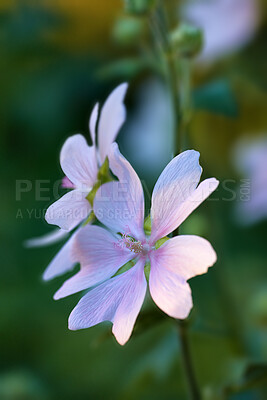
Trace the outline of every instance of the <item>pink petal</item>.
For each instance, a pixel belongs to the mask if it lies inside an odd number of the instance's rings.
[[[89,128],[93,145],[95,146],[96,142],[96,128],[97,120],[98,116],[99,106],[97,103],[94,107],[92,112],[91,115],[89,123]]]
[[[74,233],[70,238],[64,245],[56,255],[50,263],[46,269],[43,275],[43,279],[45,280],[49,280],[61,275],[73,269],[76,263],[72,255],[72,249],[76,233]]]
[[[166,221],[162,220],[162,226],[158,225],[158,231],[153,229],[151,236],[150,243],[156,242],[155,241],[173,231],[179,226],[180,226],[185,219],[205,200],[209,197],[211,193],[215,191],[218,186],[219,181],[214,178],[209,178],[200,183],[198,187],[192,193],[188,198],[177,207],[173,204],[173,208],[169,209],[170,214]]]
[[[263,136],[256,139],[252,139],[247,137],[239,140],[234,151],[233,156],[233,160],[234,164],[240,173],[251,176],[252,174],[259,175],[262,171],[262,176],[266,177],[267,176],[265,172],[267,168],[267,136]]]
[[[82,135],[78,134],[68,138],[65,142],[61,150],[60,157],[60,161],[61,167],[65,174],[74,185],[78,188],[87,190],[91,188],[94,184],[96,180],[97,176],[97,164],[95,147],[93,146],[89,147],[85,139]]]
[[[155,250],[151,255],[151,270],[149,280],[149,287],[152,298],[159,308],[171,317],[179,319],[183,319],[188,316],[193,305],[192,300],[191,289],[187,282],[176,274],[172,272],[163,265],[161,264],[161,260],[157,257],[157,253]]]
[[[90,327],[104,321],[109,321],[113,322],[113,333],[120,344],[123,345],[127,342],[131,334],[135,322],[144,300],[147,285],[144,273],[144,260],[139,260],[135,266],[126,272],[109,280],[92,290],[83,297],[70,315],[69,320],[69,329],[74,330],[82,329]]]
[[[63,285],[55,295],[53,299],[58,299],[82,290],[87,289],[100,283],[114,275],[118,270],[122,266],[133,258],[133,254],[128,248],[122,248],[118,246],[118,238],[116,237],[106,230],[97,226],[85,226],[78,231],[73,250],[75,258],[81,263],[81,270],[75,275],[64,283]]]
[[[75,185],[71,182],[67,176],[64,176],[62,180],[61,187],[65,189],[75,189]]]
[[[237,51],[250,41],[253,37],[259,24],[260,16],[260,9],[258,0],[217,0],[210,2],[201,1],[197,2],[189,2],[185,3],[184,18],[204,30],[204,48],[199,58],[201,61],[212,62],[220,58]],[[227,29],[224,28],[227,23]]]
[[[121,154],[116,143],[114,143],[109,154],[110,167],[112,171],[118,178],[120,182],[111,182],[101,186],[96,195],[94,202],[94,211],[97,218],[105,225],[114,231],[124,233],[130,234],[137,239],[142,240],[145,238],[143,226],[144,220],[144,196],[141,183],[136,173],[130,164]]]
[[[50,224],[54,225],[58,225],[61,229],[69,231],[76,227],[80,222],[86,218],[91,210],[90,204],[86,197],[88,193],[83,193],[78,190],[72,190],[64,195],[58,200],[51,205],[47,210],[45,216],[46,221]]]
[[[183,203],[188,199],[198,184],[202,171],[202,169],[199,164],[199,153],[193,150],[188,150],[175,157],[165,168],[158,179],[154,188],[152,195],[151,218],[152,216],[152,232],[153,240],[164,236],[170,233],[178,226],[175,216]]]
[[[180,235],[169,240],[153,253],[153,257],[157,257],[157,263],[161,265],[165,268],[179,276],[185,280],[187,280],[197,275],[203,274],[207,272],[208,268],[212,266],[216,262],[217,258],[216,254],[210,243],[205,239],[197,236],[189,235]]]
[[[110,149],[111,144],[115,141],[120,129],[124,122],[126,117],[126,111],[125,107],[123,103],[126,92],[128,87],[128,83],[123,83],[116,88],[110,95],[107,99],[103,106],[99,120],[98,135],[98,139],[99,151],[101,163],[103,163]]]
[[[29,248],[38,247],[44,247],[58,242],[65,238],[68,234],[65,230],[57,229],[42,236],[34,238],[29,239],[24,242],[25,246]]]
[[[246,225],[254,224],[267,217],[267,185],[263,185],[257,189],[256,189],[252,183],[251,190],[251,198],[246,201],[240,201],[237,205],[238,207],[236,211],[237,217],[240,223]]]

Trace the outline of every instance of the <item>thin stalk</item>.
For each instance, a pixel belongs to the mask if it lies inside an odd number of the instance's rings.
[[[172,50],[167,56],[167,60],[169,80],[169,88],[172,100],[174,120],[174,155],[178,155],[182,150],[182,146],[184,133],[184,127],[182,111],[180,95],[179,90],[179,83],[178,72],[177,74],[178,69],[176,63],[176,56]]]
[[[188,119],[188,114],[190,114],[187,109],[190,103],[190,72],[188,64],[184,64],[183,60],[179,60],[180,72],[178,66],[177,55],[170,42],[169,37],[169,26],[163,3],[161,0],[161,6],[151,17],[151,25],[154,35],[156,43],[160,49],[160,53],[163,55],[167,71],[167,74],[173,109],[174,121],[174,155],[178,155],[183,149]],[[189,395],[191,400],[201,400],[201,395],[198,386],[193,366],[188,337],[187,326],[186,321],[178,321],[178,333],[181,346],[181,350],[182,362],[187,381]],[[178,227],[173,235],[177,236],[179,233]]]
[[[187,322],[182,320],[178,322],[178,326],[177,326],[179,338],[180,338],[181,349],[182,361],[187,381],[189,395],[191,400],[201,400],[201,396],[196,379],[192,361],[192,358],[189,344],[187,328]]]

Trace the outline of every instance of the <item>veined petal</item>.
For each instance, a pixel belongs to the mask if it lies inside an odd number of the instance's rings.
[[[159,308],[171,317],[179,319],[184,319],[188,316],[193,305],[191,291],[190,287],[185,280],[162,265],[160,259],[157,256],[156,250],[151,255],[150,259],[151,261],[151,268],[149,280],[149,287],[152,298]]]
[[[51,245],[58,242],[59,241],[63,240],[67,235],[68,237],[68,232],[64,230],[60,229],[57,229],[42,236],[34,238],[29,239],[24,242],[25,246],[29,248],[38,247],[43,247]]]
[[[73,250],[74,257],[81,263],[81,270],[75,275],[66,281],[60,289],[56,293],[54,297],[56,300],[82,290],[87,289],[100,283],[113,276],[118,270],[122,266],[133,258],[133,254],[128,248],[119,246],[118,239],[108,231],[98,226],[85,226],[79,230],[74,243]]]
[[[158,239],[167,235],[177,227],[175,216],[182,205],[195,189],[200,179],[202,169],[199,164],[199,153],[193,150],[188,150],[175,157],[165,168],[158,179],[154,188],[152,195],[151,215],[152,221],[152,234],[151,241],[155,241]]]
[[[99,108],[99,104],[97,103],[94,107],[90,117],[89,125],[89,129],[93,145],[95,146],[96,142],[96,127],[98,115]]]
[[[60,157],[60,161],[61,167],[65,174],[74,185],[78,188],[87,189],[93,186],[96,180],[98,168],[97,167],[96,153],[95,146],[88,146],[87,142],[83,136],[79,134],[70,137],[66,140],[61,150]]]
[[[182,279],[187,280],[197,275],[203,274],[207,272],[208,268],[212,266],[216,262],[217,258],[215,251],[209,242],[205,239],[197,236],[189,235],[179,235],[179,236],[172,238],[166,242],[158,249],[153,252],[153,256],[157,258],[157,264],[163,265],[163,267],[181,277]]]
[[[171,232],[181,225],[184,220],[204,201],[208,198],[213,191],[215,191],[219,184],[218,180],[214,178],[209,178],[200,183],[199,185],[185,201],[175,208],[174,204],[172,209],[170,209],[170,215],[168,220],[167,218],[168,225],[162,219],[162,226],[158,226],[158,231],[156,230],[152,231],[150,241],[152,244],[156,240]]]
[[[89,202],[86,197],[89,193],[84,193],[76,189],[71,191],[67,193],[58,200],[51,205],[47,210],[45,216],[46,221],[50,224],[54,225],[58,225],[62,229],[68,231],[72,230],[75,227],[84,219],[86,218],[91,210],[91,206]]]
[[[111,145],[115,140],[123,123],[124,123],[126,116],[126,111],[125,107],[123,103],[126,92],[128,87],[128,83],[123,83],[116,88],[109,96],[103,106],[100,114],[98,130],[98,144],[101,163],[105,161],[106,156],[107,156]]]
[[[68,240],[56,255],[50,263],[46,269],[43,275],[43,279],[46,280],[50,280],[67,272],[72,270],[74,267],[76,263],[72,255],[72,249],[74,241],[75,235],[77,234],[78,230],[68,239]]]
[[[69,320],[69,329],[74,330],[82,329],[90,327],[104,321],[109,321],[113,322],[113,327],[112,331],[119,343],[123,345],[127,342],[131,334],[135,322],[144,300],[147,285],[144,273],[144,260],[140,259],[135,266],[126,272],[111,279],[92,290],[83,297],[70,315]]]
[[[112,182],[102,185],[97,192],[94,202],[94,211],[97,218],[105,225],[114,231],[123,233],[130,234],[137,239],[142,240],[145,238],[143,226],[144,220],[144,197],[142,185],[136,173],[130,164],[121,154],[116,143],[113,143],[109,156],[110,167],[114,175],[118,176],[119,182]]]

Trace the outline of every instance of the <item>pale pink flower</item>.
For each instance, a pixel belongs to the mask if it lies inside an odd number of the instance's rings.
[[[267,218],[267,136],[256,139],[258,140],[244,139],[238,143],[235,149],[234,160],[237,168],[244,177],[241,181],[239,193],[240,199],[237,205],[237,215],[241,223],[246,224],[252,224]]]
[[[116,138],[122,125],[125,121],[126,111],[123,103],[128,84],[123,83],[114,90],[107,99],[103,106],[99,117],[98,128],[98,142],[96,145],[96,128],[98,117],[98,103],[94,108],[91,115],[89,125],[92,142],[92,146],[88,146],[87,142],[83,136],[78,134],[70,137],[65,141],[60,154],[60,162],[62,169],[66,176],[62,179],[62,187],[72,189],[49,207],[46,213],[45,217],[48,223],[57,225],[61,228],[39,238],[34,238],[26,241],[26,247],[37,247],[49,245],[65,239],[69,236],[69,232],[82,223],[88,216],[92,208],[86,197],[89,193],[96,182],[99,168],[103,164],[112,144]],[[75,236],[79,228],[67,241],[50,263],[45,271],[43,278],[48,280],[71,270],[76,265],[75,261],[71,256],[71,251]]]
[[[248,43],[252,39],[256,32],[258,27],[260,18],[259,0],[193,0],[185,5],[184,12],[184,18],[204,30],[204,49],[198,60],[205,61],[214,61],[222,57],[232,53],[238,50]]]
[[[115,140],[120,129],[125,120],[126,114],[125,107],[123,102],[127,88],[127,84],[122,84],[113,91],[104,104],[99,118],[98,131],[98,146],[96,146],[96,127],[98,115],[98,104],[94,107],[89,124],[92,142],[92,146],[88,146],[87,142],[83,136],[79,134],[70,137],[65,141],[60,154],[60,161],[61,167],[66,176],[63,180],[63,187],[73,189],[63,196],[48,208],[45,216],[46,220],[49,224],[58,225],[61,229],[69,231],[74,228],[86,218],[91,210],[91,206],[87,197],[96,182],[98,170],[105,160],[111,145]]]
[[[72,270],[76,263],[72,257],[71,251],[75,233],[69,238],[70,234],[66,231],[61,229],[56,229],[51,232],[40,237],[29,239],[25,242],[25,246],[29,248],[39,247],[43,247],[48,246],[67,239],[67,241],[56,255],[51,261],[47,267],[43,275],[43,280],[49,280],[55,277]]]
[[[113,144],[109,156],[110,168],[120,181],[103,184],[95,196],[94,211],[98,220],[110,230],[97,226],[85,226],[78,232],[74,246],[74,255],[81,264],[81,270],[75,275],[64,283],[53,298],[58,299],[88,288],[97,285],[82,298],[69,317],[69,329],[74,330],[90,327],[106,320],[113,322],[113,332],[118,342],[123,345],[130,337],[135,321],[143,303],[147,289],[147,283],[144,271],[145,264],[148,262],[152,265],[149,277],[149,289],[154,302],[171,317],[182,319],[187,317],[192,307],[191,291],[187,280],[196,275],[206,273],[208,268],[216,262],[216,254],[208,241],[202,238],[190,235],[173,237],[157,248],[156,243],[162,238],[174,231],[218,186],[218,181],[214,178],[207,179],[198,185],[202,171],[198,161],[199,153],[193,150],[185,151],[171,161],[162,172],[153,190],[151,213],[152,224],[150,237],[145,235],[144,228],[144,194],[140,180],[128,161],[121,155],[116,144]],[[136,264],[124,273],[114,276],[119,269],[131,259]]]

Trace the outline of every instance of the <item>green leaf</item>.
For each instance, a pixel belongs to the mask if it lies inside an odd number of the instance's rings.
[[[100,168],[98,172],[97,180],[95,184],[90,192],[86,197],[87,199],[90,203],[93,208],[93,202],[97,191],[100,187],[103,184],[112,181],[113,179],[110,173],[109,168],[109,162],[107,156],[104,162]]]
[[[115,273],[113,277],[117,276],[127,271],[133,267],[136,263],[136,259],[133,259],[129,261],[125,264]]]
[[[231,118],[236,118],[238,115],[238,107],[235,95],[229,82],[226,80],[220,79],[222,80],[217,80],[210,83],[195,90],[193,94],[193,103],[195,108],[204,110],[212,112],[212,113],[224,115]]]
[[[252,389],[257,388],[263,385],[266,385],[267,381],[267,363],[261,362],[257,363],[251,363],[246,365],[239,380],[236,382],[229,385],[224,388],[223,393],[226,395],[230,395],[230,394],[243,392]]]
[[[105,183],[109,182],[113,180],[111,174],[110,175],[109,164],[108,158],[107,156],[104,162],[100,168],[98,172],[98,180],[101,181],[102,184]]]
[[[106,66],[100,69],[97,75],[101,79],[128,79],[132,78],[137,75],[144,70],[153,68],[152,62],[146,59],[142,59],[134,57],[130,57],[132,58],[127,58],[116,61],[110,63]]]
[[[151,235],[151,218],[149,214],[145,219],[144,224],[144,228],[145,234],[148,235],[146,236]]]
[[[144,272],[145,272],[145,276],[147,280],[147,282],[149,282],[149,278],[151,267],[150,261],[149,263],[148,261],[145,265]]]
[[[164,237],[160,239],[156,242],[155,247],[157,249],[162,246],[165,242],[169,240],[169,237],[165,236],[167,237]]]

